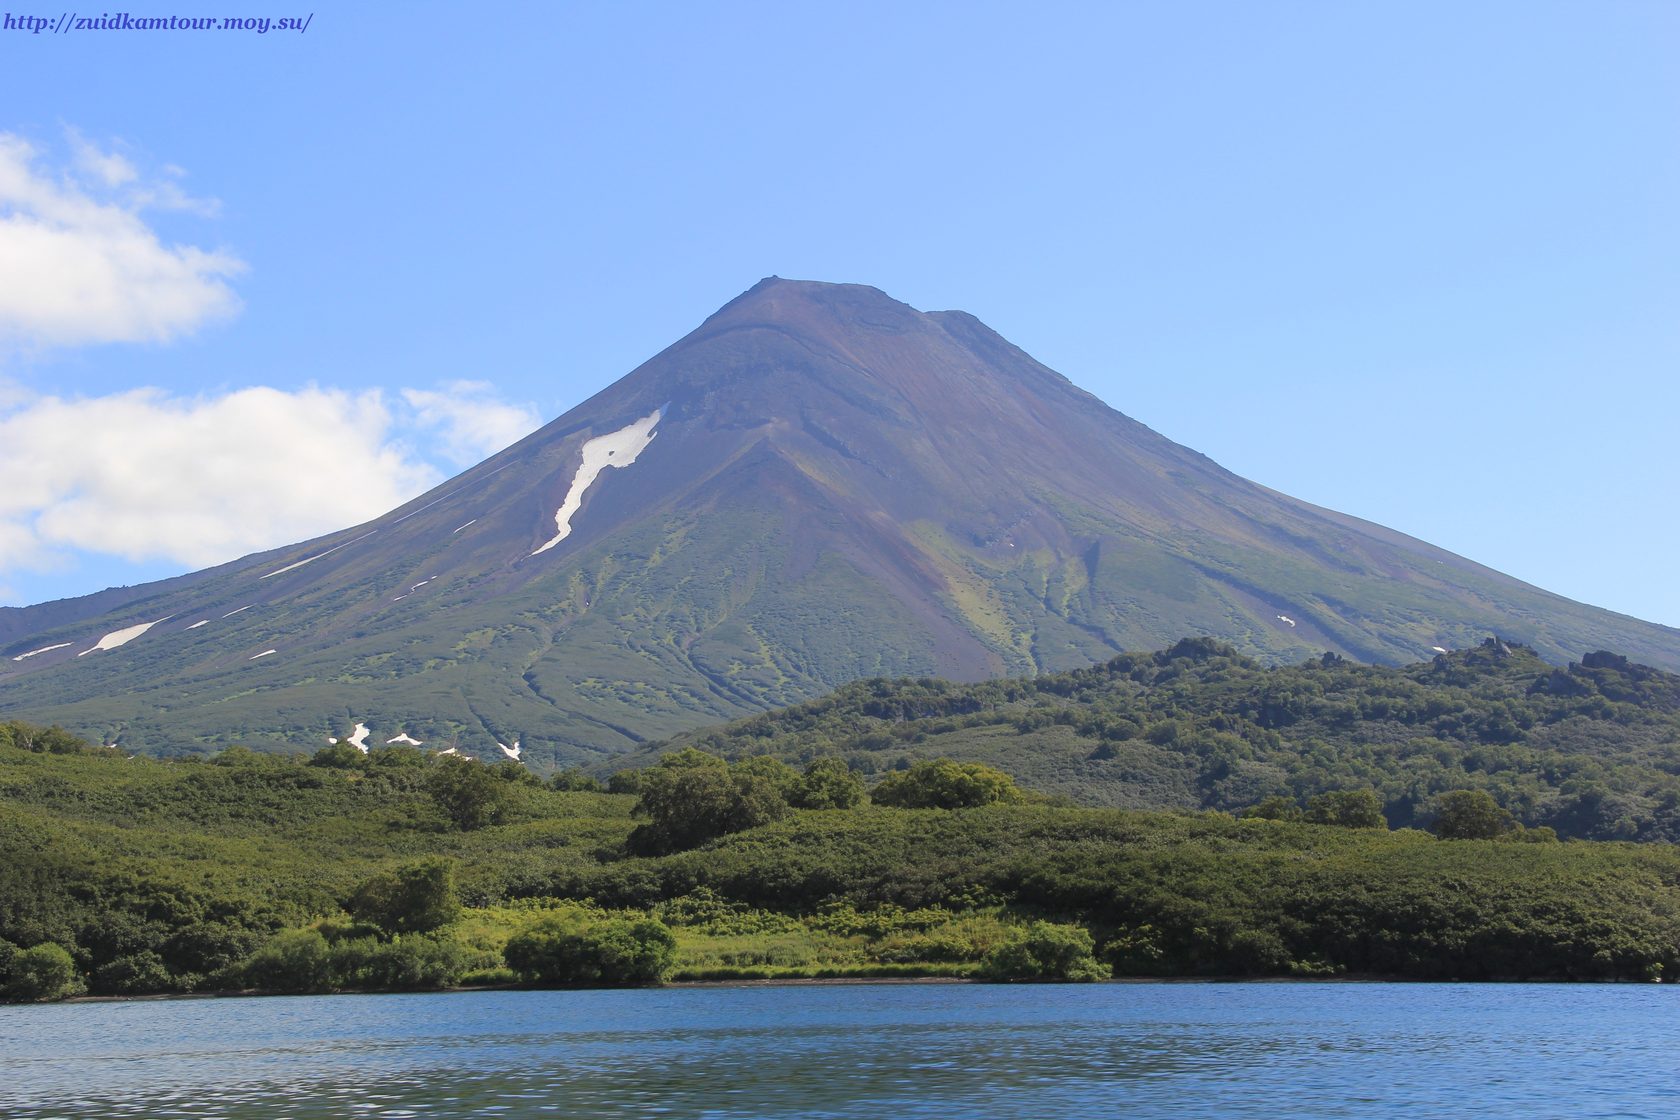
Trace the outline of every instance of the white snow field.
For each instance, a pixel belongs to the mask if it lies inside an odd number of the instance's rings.
[[[134,640],[159,623],[168,619],[160,619],[152,622],[138,624],[106,634],[92,647],[79,653],[79,657],[98,651],[115,649]]]
[[[536,555],[555,547],[570,534],[572,520],[580,508],[585,493],[605,468],[629,466],[651,442],[655,435],[654,428],[665,410],[661,408],[615,432],[587,440],[582,447],[582,462],[556,515],[557,532],[552,538],[531,553]]]
[[[260,579],[267,579],[294,570],[366,538],[377,533],[377,529],[350,540],[299,561],[263,575]]]
[[[15,662],[20,662],[28,658],[69,646],[74,643],[66,642],[46,646],[17,655],[12,658]]]

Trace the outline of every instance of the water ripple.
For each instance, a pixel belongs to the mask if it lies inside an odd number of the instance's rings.
[[[1680,994],[1668,987],[1255,984],[1250,985],[1116,984],[1079,987],[861,986],[292,998],[122,1003],[0,1009],[0,1113],[12,1120],[176,1120],[480,1117],[630,1117],[726,1120],[995,1117],[1359,1117],[1407,1115],[1657,1118],[1680,1114],[1680,1090],[1669,1068],[1680,1036]]]

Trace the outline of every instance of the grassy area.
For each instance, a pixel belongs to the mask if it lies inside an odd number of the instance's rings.
[[[670,938],[657,961],[659,976],[692,980],[988,975],[1029,942],[1120,976],[1381,974],[1425,978],[1657,979],[1680,975],[1680,851],[1667,844],[1442,840],[1418,830],[1342,827],[1205,812],[1171,813],[1085,808],[1036,799],[942,810],[863,803],[846,809],[787,809],[779,816],[673,850],[643,853],[634,842],[636,794],[554,790],[517,767],[467,767],[491,791],[497,810],[476,827],[463,827],[439,798],[448,763],[396,748],[349,769],[231,750],[213,761],[157,761],[66,744],[55,750],[0,747],[0,933],[0,969],[21,999],[38,979],[64,973],[66,988],[116,994],[247,986],[287,990],[428,987],[511,981],[509,943],[536,930],[615,938]],[[448,882],[450,920],[413,929],[385,922],[366,900],[419,869]]]

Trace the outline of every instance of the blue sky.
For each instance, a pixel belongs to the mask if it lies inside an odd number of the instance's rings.
[[[1262,484],[1411,533],[1564,595],[1678,625],[1675,429],[1680,417],[1680,4],[1657,2],[938,4],[330,4],[285,0],[272,5],[213,4],[218,15],[311,16],[308,31],[0,33],[0,602],[18,604],[144,581],[329,530],[382,511],[605,387],[764,275],[870,283],[921,309],[964,308],[1122,411]],[[137,2],[131,16],[195,14]]]

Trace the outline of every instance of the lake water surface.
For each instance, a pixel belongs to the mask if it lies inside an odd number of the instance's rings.
[[[66,1118],[611,1117],[801,1118],[1320,1117],[1614,1117],[1670,1120],[1680,1115],[1680,988],[1670,986],[1276,984],[1107,984],[1076,986],[861,985],[265,998],[0,1007],[0,1115],[12,1120]]]

